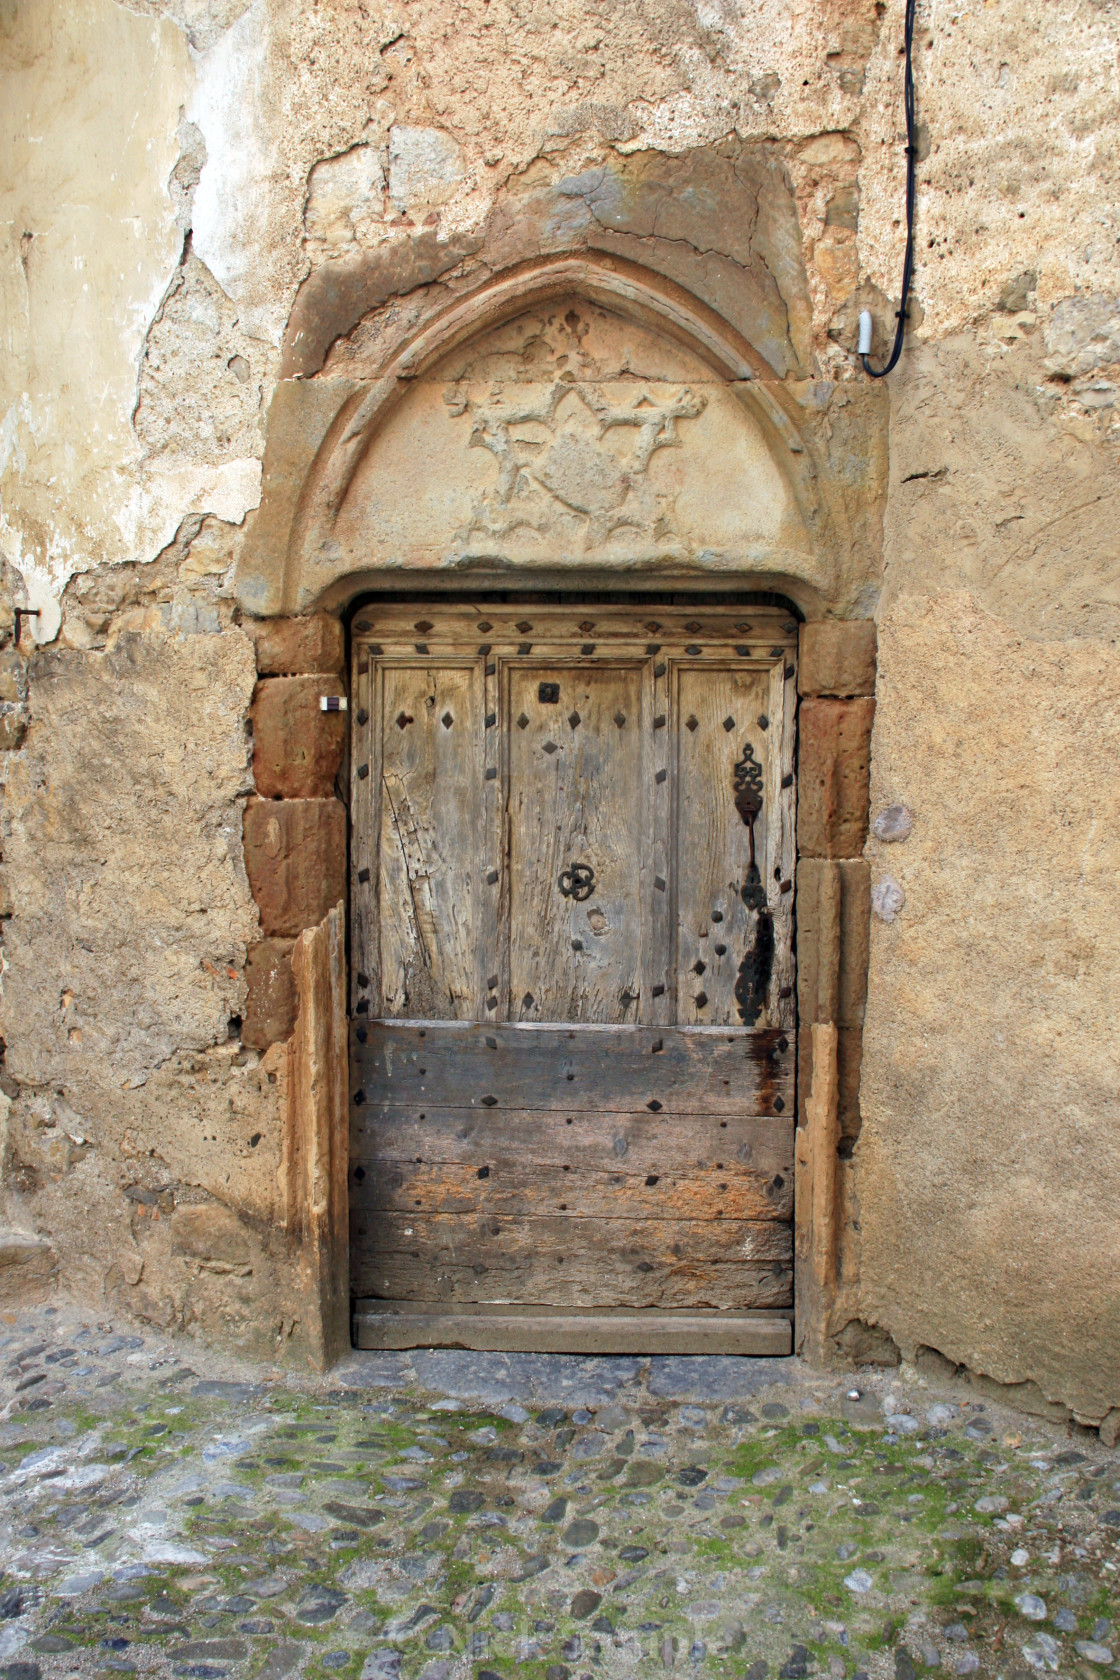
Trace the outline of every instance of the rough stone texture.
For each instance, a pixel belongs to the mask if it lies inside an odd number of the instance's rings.
[[[244,815],[245,860],[263,931],[268,935],[293,936],[318,923],[332,906],[346,895],[346,809],[338,800],[325,798],[300,800],[250,800]]]
[[[799,638],[798,691],[804,697],[849,697],[874,695],[876,671],[876,630],[873,621],[855,622],[839,620],[823,620],[802,625]]]
[[[1120,294],[1114,8],[1097,0],[1014,0],[918,15],[919,235],[907,351],[889,381],[870,385],[852,357],[860,308],[873,310],[877,354],[893,321],[901,254],[900,37],[904,0],[698,8],[684,0],[620,0],[607,21],[591,3],[297,7],[284,0],[80,0],[4,14],[0,289],[10,333],[0,374],[0,639],[10,638],[15,606],[41,609],[23,635],[62,647],[24,701],[16,662],[3,668],[0,731],[8,777],[8,1220],[51,1236],[65,1273],[90,1301],[235,1338],[296,1339],[276,1207],[277,1123],[287,1052],[239,1043],[245,949],[259,934],[237,850],[252,670],[231,618],[347,604],[358,587],[509,585],[568,560],[599,586],[696,587],[697,578],[782,591],[811,619],[877,620],[891,677],[879,688],[873,811],[905,802],[914,831],[888,854],[906,903],[873,931],[865,1066],[873,1118],[841,1171],[847,1249],[835,1332],[854,1322],[1047,1391],[1097,1417],[1120,1409],[1105,1212],[1112,1183],[1114,907],[1106,894],[1119,592]],[[573,290],[578,319],[610,311],[634,366],[567,342],[539,300],[486,328],[486,345],[448,344],[441,368],[393,382],[380,431],[348,430],[396,353],[468,296],[565,252],[614,275],[613,302]],[[622,400],[641,382],[709,397],[631,478],[627,427],[598,438],[581,397],[510,434],[531,517],[501,532],[497,460],[480,417],[495,383],[524,395],[534,381]],[[619,295],[639,268],[660,296],[720,314],[755,376],[750,396],[665,321],[640,344]],[[252,1214],[250,1277],[171,1251],[169,1197]],[[128,665],[137,640],[178,651],[159,694]],[[842,1119],[860,1028],[841,1026],[837,1050]],[[229,764],[210,775],[214,709],[228,702]],[[604,529],[632,496],[633,535]],[[866,797],[842,847],[859,854]],[[874,840],[866,853],[879,886],[889,866]],[[266,432],[267,500],[253,513]],[[811,769],[813,697],[802,712]]]
[[[1113,745],[1120,718],[1120,665],[1112,642],[1028,640],[959,591],[933,601],[905,597],[880,626],[880,703],[875,736],[875,803],[903,800],[916,814],[912,837],[887,855],[905,887],[908,905],[893,925],[874,922],[864,1055],[859,1175],[864,1317],[885,1326],[907,1354],[920,1342],[1004,1383],[1033,1378],[1046,1394],[1098,1422],[1120,1395],[1120,1348],[1103,1329],[1120,1311],[1113,1253],[1116,1202],[1120,1191],[1120,1137],[1112,1120],[1118,1076],[1120,937],[1113,909],[1120,825]]]
[[[800,855],[819,858],[853,858],[859,856],[867,835],[871,730],[875,711],[874,698],[846,700],[810,699],[802,703],[799,713],[798,844]]]
[[[255,644],[258,673],[262,676],[273,676],[341,672],[344,666],[345,642],[343,628],[339,621],[325,614],[313,614],[301,619],[245,620],[241,627]]]
[[[863,860],[832,862],[801,858],[797,874],[797,960],[798,1018],[801,1023],[832,1020],[839,1027],[858,1026],[863,1023],[866,998],[870,918],[870,866]]]
[[[297,1005],[295,983],[291,966],[292,941],[288,939],[266,939],[253,946],[248,953],[245,966],[246,998],[240,1037],[245,1047],[264,1051],[272,1044],[289,1038],[294,1025]]]
[[[325,799],[332,795],[348,732],[348,715],[343,712],[323,712],[320,699],[341,694],[341,678],[322,676],[269,677],[257,683],[250,714],[253,736],[253,775],[258,794],[269,799]]]

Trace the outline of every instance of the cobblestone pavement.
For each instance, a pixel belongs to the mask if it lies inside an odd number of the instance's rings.
[[[0,1675],[10,1680],[90,1674],[170,1674],[196,1680],[278,1680],[299,1674],[371,1680],[577,1680],[604,1675],[913,1680],[917,1673],[1094,1676],[1117,1667],[1117,1565],[1120,1560],[1120,1458],[1087,1432],[1030,1418],[891,1374],[861,1374],[857,1391],[786,1361],[523,1357],[453,1353],[355,1356],[323,1382],[222,1365],[192,1343],[123,1333],[62,1308],[0,1320],[0,1546]]]

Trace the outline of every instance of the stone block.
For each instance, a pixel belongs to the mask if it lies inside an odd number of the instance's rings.
[[[873,621],[827,620],[802,624],[799,637],[799,664],[798,685],[801,696],[846,698],[874,695],[877,663],[877,631]]]
[[[860,1089],[863,1031],[861,1027],[840,1027],[837,1038],[837,1118],[841,1139],[851,1142],[858,1138],[861,1127]],[[798,1048],[798,1103],[799,1123],[804,1125],[804,1106],[810,1090],[812,1068],[810,1022],[799,1025]]]
[[[277,676],[340,672],[344,668],[345,642],[342,624],[330,615],[321,613],[298,617],[243,621],[241,627],[255,643],[258,673],[262,676]]]
[[[244,1274],[251,1271],[251,1251],[247,1231],[235,1212],[220,1203],[212,1202],[178,1207],[170,1219],[172,1253],[194,1261],[209,1270]]]
[[[798,850],[803,857],[836,859],[860,857],[868,833],[870,742],[875,705],[873,697],[844,700],[810,699],[802,702],[799,713]]]
[[[799,862],[797,876],[797,952],[798,1018],[802,1026],[817,1021],[832,1021],[841,1028],[862,1026],[866,1002],[869,949],[870,909],[870,865],[862,859],[830,861],[806,858]]]
[[[21,746],[28,729],[28,713],[24,707],[3,703],[0,707],[0,751],[15,751]]]
[[[246,1047],[260,1051],[289,1037],[293,1029],[297,1011],[297,1000],[291,962],[292,939],[271,938],[262,941],[249,950],[245,967],[247,996],[240,1037]]]
[[[257,684],[250,711],[254,743],[253,766],[257,792],[265,798],[317,799],[331,796],[346,740],[347,713],[321,711],[320,700],[325,695],[338,695],[341,686],[337,678],[326,676],[269,677]]]
[[[259,909],[262,930],[266,936],[292,937],[322,920],[326,912],[346,896],[346,808],[336,799],[255,800],[248,803],[244,817],[245,861],[251,889]]]

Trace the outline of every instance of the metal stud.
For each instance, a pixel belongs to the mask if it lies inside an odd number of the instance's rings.
[[[526,714],[522,713],[517,720],[517,726],[523,730],[529,725],[530,720]]]
[[[699,721],[694,715],[690,715],[686,722],[686,727],[689,731],[694,733],[699,726]]]
[[[407,713],[402,710],[397,716],[395,721],[398,727],[401,731],[414,721],[413,716]]]
[[[664,662],[659,662],[654,668],[654,673],[655,678],[661,678],[666,675],[667,667]]]
[[[453,726],[454,720],[453,715],[448,711],[443,714],[441,721],[445,729],[449,729]]]
[[[663,1106],[659,1100],[652,1099],[645,1105],[650,1112],[660,1112]]]
[[[491,645],[487,643],[483,643],[478,646],[477,651],[477,656],[485,658],[491,653]]]
[[[758,719],[758,727],[764,731],[769,728],[769,717],[765,714],[761,714]]]
[[[522,620],[516,622],[515,627],[521,635],[528,634],[533,628],[531,621]]]
[[[794,777],[792,773],[787,773],[782,777],[781,786],[783,789],[787,789],[793,785]]]
[[[774,1108],[776,1112],[780,1114],[784,1111],[785,1105],[784,1101],[781,1096],[777,1096],[774,1100]]]
[[[493,1094],[488,1094],[480,1099],[481,1105],[490,1108],[497,1106],[498,1099]]]
[[[592,643],[586,643],[581,645],[581,654],[585,656],[594,655],[596,644]]]
[[[659,714],[653,718],[653,728],[656,730],[665,727],[667,719],[665,714]]]
[[[624,725],[626,721],[626,715],[620,711],[615,713],[613,721],[620,730]]]
[[[484,774],[484,779],[488,781],[496,779],[498,774],[497,767],[486,767]]]
[[[656,784],[661,785],[666,781],[668,773],[667,769],[663,768],[657,771],[655,775],[655,780]]]
[[[360,633],[368,632],[372,627],[371,622],[365,619],[356,621],[354,628]]]
[[[558,746],[556,743],[549,741],[544,744],[542,749],[545,754],[551,755],[559,750]]]
[[[702,648],[696,644],[690,644],[685,647],[685,653],[690,656],[696,656],[702,653]]]
[[[735,727],[735,719],[730,715],[723,720],[723,727],[726,732],[730,733]]]
[[[486,882],[491,885],[496,884],[499,878],[498,871],[491,869],[486,876]]]
[[[417,654],[426,655],[429,653],[429,645],[425,642],[418,642],[414,644],[414,649]]]
[[[654,881],[654,886],[657,891],[666,891],[666,879],[660,876],[655,876]]]
[[[750,646],[743,644],[741,645],[736,645],[734,650],[737,656],[741,658],[746,658],[750,656]]]
[[[570,727],[574,730],[578,727],[581,721],[580,714],[574,709],[569,715],[568,720]]]
[[[702,1009],[706,1007],[708,1002],[708,996],[703,990],[696,994],[694,1001],[697,1008]]]
[[[356,720],[360,726],[364,726],[368,721],[368,712],[363,708],[359,708],[356,714]]]
[[[656,998],[664,995],[666,987],[662,984],[656,984],[651,988],[652,996]]]
[[[415,622],[414,627],[415,631],[421,635],[425,635],[434,628],[432,621],[422,620]]]
[[[497,988],[499,981],[499,976],[495,974],[487,979],[486,983],[488,990],[493,990]]]
[[[359,883],[364,885],[368,883],[370,879],[370,869],[364,867],[359,869],[357,878]]]
[[[365,764],[358,766],[357,775],[359,780],[365,780],[369,774],[369,768],[368,764]]]
[[[491,712],[486,714],[485,721],[485,727],[488,728],[494,727],[497,721],[497,713]]]
[[[479,632],[480,633],[485,635],[491,631],[493,627],[491,623],[487,621],[484,621],[479,623],[476,627]]]
[[[528,642],[523,642],[518,645],[517,651],[518,655],[524,656],[530,654],[532,650],[532,644]]]

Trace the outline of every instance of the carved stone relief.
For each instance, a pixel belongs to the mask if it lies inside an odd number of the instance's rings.
[[[685,559],[688,548],[675,524],[674,496],[656,490],[647,471],[656,450],[682,447],[678,422],[697,419],[707,406],[707,397],[683,386],[674,392],[645,383],[618,402],[601,385],[556,383],[548,387],[515,385],[510,392],[497,382],[479,394],[461,386],[449,386],[443,396],[452,417],[470,417],[469,446],[488,450],[498,464],[497,480],[482,489],[456,539],[467,552],[479,538],[488,548],[524,529],[582,559],[615,557],[610,541],[618,533],[637,556],[659,559]]]

